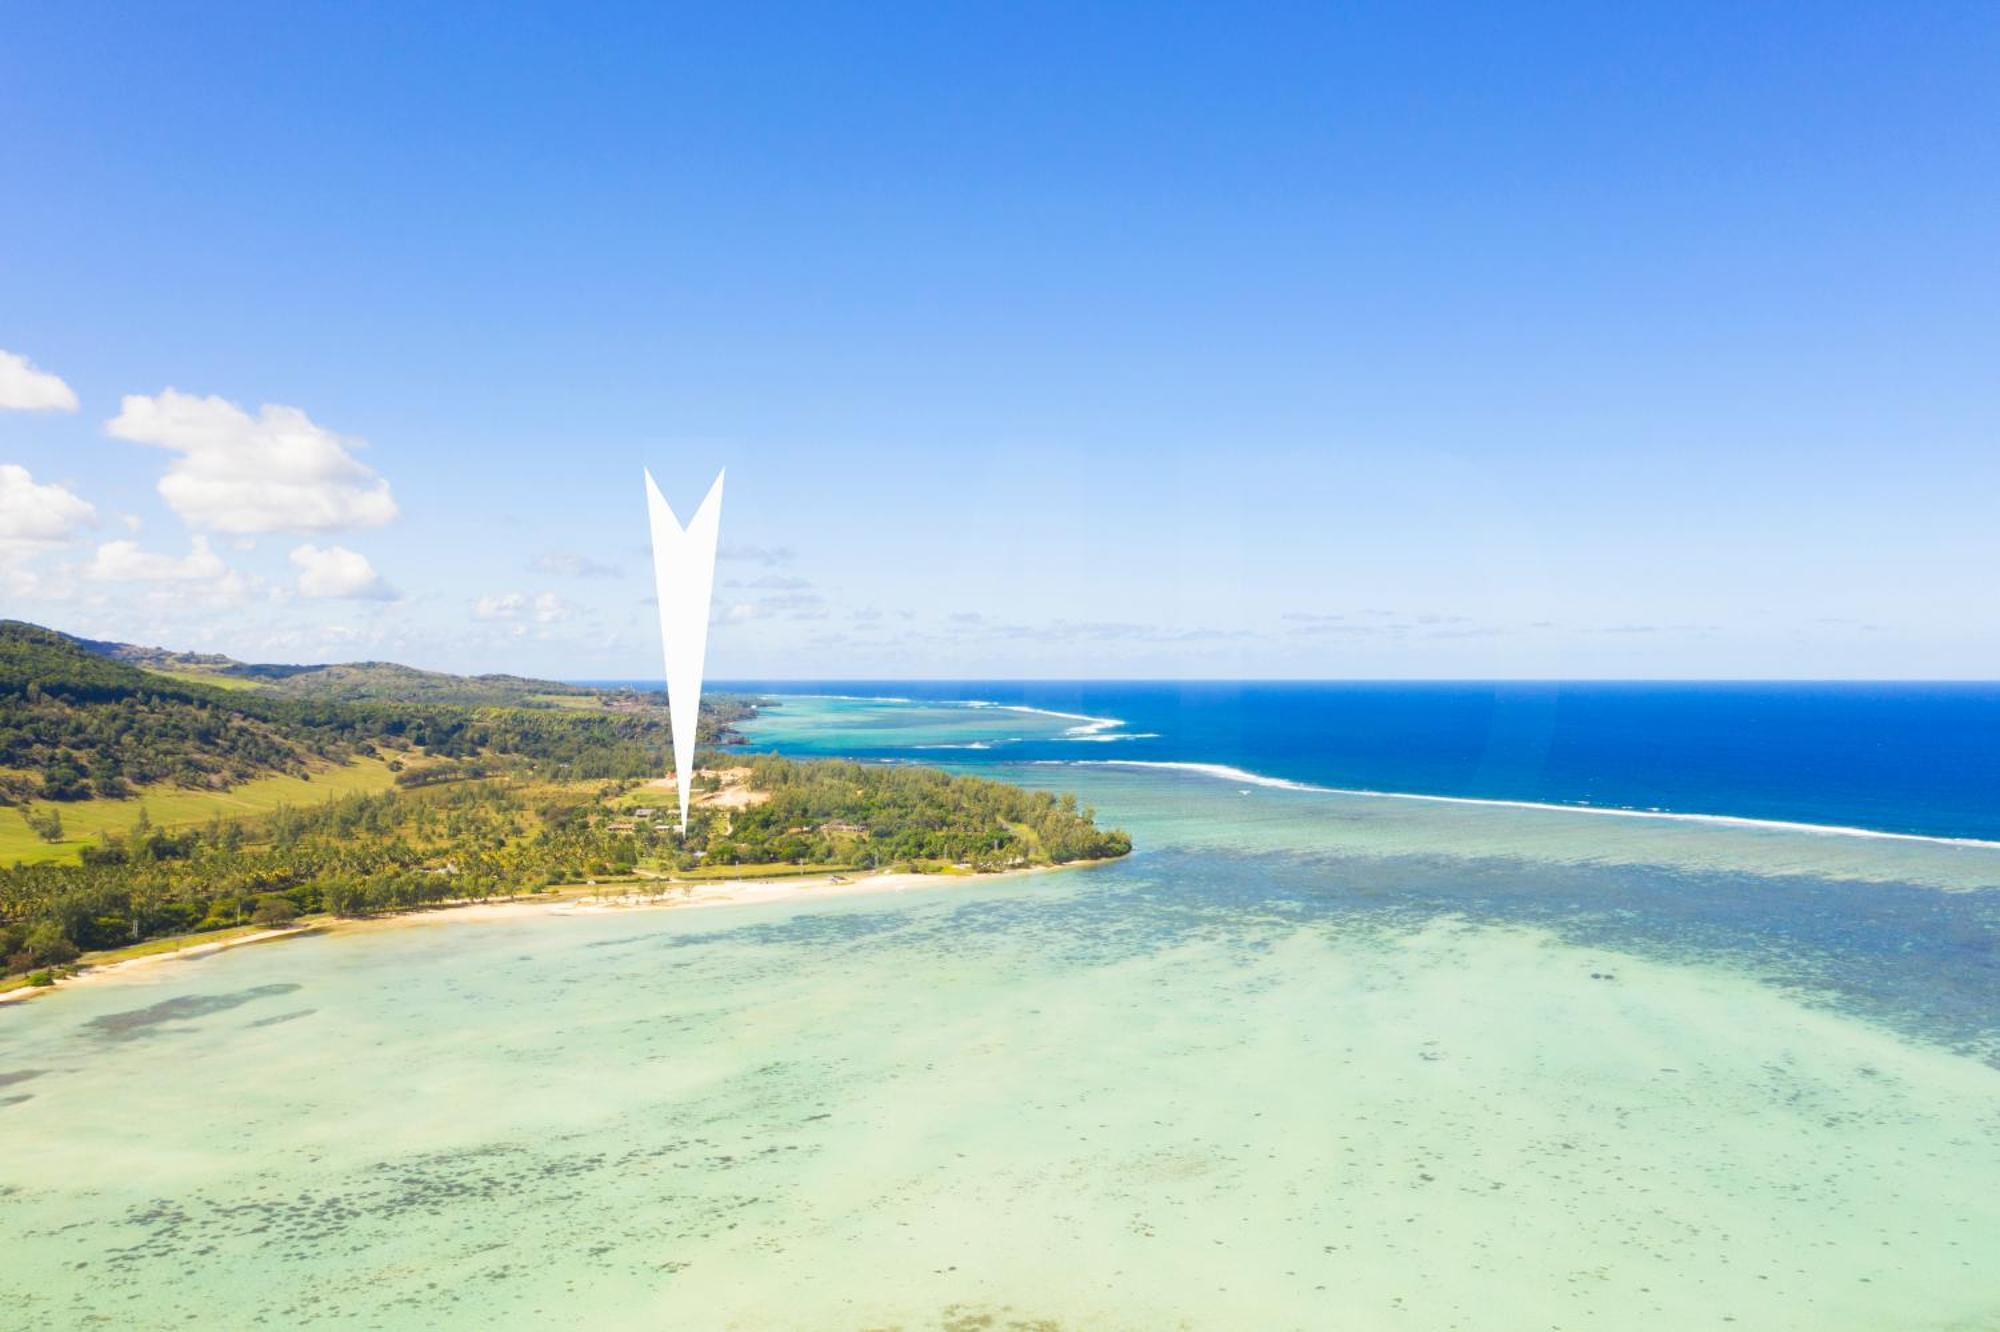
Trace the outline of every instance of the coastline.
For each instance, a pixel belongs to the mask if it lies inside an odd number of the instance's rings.
[[[24,986],[0,993],[0,1005],[22,1002],[74,986],[100,984],[141,977],[163,963],[204,959],[230,949],[306,936],[368,932],[438,923],[512,920],[536,916],[559,917],[591,916],[635,910],[681,909],[768,904],[806,898],[840,898],[934,889],[971,881],[987,882],[1105,864],[1105,860],[1087,860],[982,873],[942,873],[882,872],[854,876],[835,872],[770,879],[720,880],[708,883],[656,881],[661,891],[644,893],[645,883],[620,884],[615,894],[598,887],[571,888],[551,893],[439,903],[363,917],[317,917],[297,925],[205,942],[82,967],[48,986]]]
[[[26,985],[0,992],[0,1005],[23,1002],[77,984],[105,980],[156,964],[171,961],[197,960],[238,947],[264,943],[305,935],[327,932],[336,923],[331,920],[315,920],[303,924],[254,932],[227,938],[192,942],[185,946],[97,964],[83,963],[74,974],[62,977],[50,985]]]

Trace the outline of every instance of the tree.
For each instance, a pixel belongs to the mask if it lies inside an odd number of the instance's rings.
[[[330,913],[337,915],[358,915],[366,912],[368,905],[367,894],[359,885],[350,881],[334,878],[320,883],[320,895],[323,906]]]
[[[63,840],[63,826],[60,812],[54,809],[37,809],[30,807],[22,807],[22,817],[32,831],[45,842],[56,843]]]
[[[43,773],[43,797],[49,800],[80,800],[89,798],[92,792],[84,772],[72,762],[62,759],[46,767]]]
[[[34,963],[45,965],[61,965],[75,960],[80,953],[58,921],[44,920],[30,927],[22,948]]]
[[[279,927],[292,923],[297,917],[297,909],[289,899],[281,895],[271,894],[260,897],[252,919],[255,924],[265,927]]]

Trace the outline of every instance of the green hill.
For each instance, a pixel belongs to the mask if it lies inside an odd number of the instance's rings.
[[[140,788],[168,786],[216,791],[268,775],[302,775],[314,767],[386,752],[465,760],[495,758],[561,777],[597,778],[651,775],[664,769],[670,746],[666,713],[647,696],[502,675],[463,677],[376,662],[304,667],[247,665],[227,658],[84,640],[20,621],[0,621],[0,804],[128,797]],[[726,721],[745,710],[741,701],[717,699],[703,708],[703,742],[727,742]]]
[[[462,676],[380,661],[322,664],[245,663],[221,654],[192,653],[112,641],[70,639],[73,644],[90,654],[184,681],[227,689],[260,688],[295,697],[356,701],[433,702],[472,706],[561,706],[619,698],[617,692],[505,674]]]
[[[15,803],[34,797],[57,801],[126,796],[137,786],[165,783],[189,787],[223,788],[265,774],[302,772],[314,758],[337,761],[351,756],[353,739],[318,718],[258,702],[254,706],[227,690],[151,671],[96,653],[68,635],[16,621],[0,622],[0,801]]]
[[[361,701],[435,702],[471,706],[551,707],[569,701],[587,702],[607,697],[604,692],[574,685],[503,674],[464,676],[428,671],[388,662],[371,661],[299,667],[239,664],[223,672],[229,679],[252,682],[291,696]]]

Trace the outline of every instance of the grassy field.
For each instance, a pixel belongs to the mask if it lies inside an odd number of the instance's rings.
[[[214,818],[264,814],[282,805],[301,806],[351,794],[389,790],[394,778],[382,759],[358,759],[348,764],[312,773],[310,778],[279,776],[261,778],[218,793],[157,786],[132,799],[52,803],[35,801],[37,809],[55,809],[63,823],[64,841],[45,843],[30,830],[18,809],[0,808],[0,864],[76,860],[83,845],[95,844],[101,832],[129,832],[143,807],[154,826],[164,828],[203,824]]]
[[[190,670],[168,670],[149,668],[143,668],[149,673],[182,682],[206,685],[225,690],[240,691],[255,690],[263,687],[260,681],[206,671]]]

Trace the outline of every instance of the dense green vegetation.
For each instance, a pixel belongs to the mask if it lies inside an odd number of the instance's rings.
[[[294,696],[354,702],[380,701],[446,703],[464,706],[550,706],[568,698],[589,702],[607,694],[605,690],[502,674],[469,677],[421,670],[395,663],[376,661],[310,665],[244,663],[218,654],[189,653],[124,643],[76,639],[74,644],[92,654],[179,679],[226,688],[261,688]]]
[[[128,795],[133,784],[169,781],[188,786],[224,786],[265,772],[302,770],[310,757],[344,756],[350,742],[336,733],[262,710],[247,711],[224,704],[222,692],[150,675],[140,669],[92,655],[58,633],[14,622],[0,624],[0,772],[0,800],[19,801],[35,796],[56,801]]]
[[[258,922],[281,923],[304,911],[352,914],[523,892],[586,879],[743,864],[992,869],[1122,855],[1131,849],[1125,834],[1095,828],[1092,812],[1065,798],[929,769],[759,756],[745,761],[754,802],[743,807],[698,806],[685,839],[663,818],[638,814],[628,783],[552,783],[517,774],[336,800],[319,806],[173,832],[144,825],[85,850],[82,864],[18,866],[0,872],[0,961],[10,973],[60,965],[84,950],[120,947],[158,936]]]
[[[685,838],[631,784],[670,768],[670,729],[658,698],[505,676],[453,677],[376,662],[330,667],[257,667],[218,658],[80,640],[42,627],[0,621],[0,800],[35,847],[65,841],[64,810],[97,836],[70,851],[81,863],[16,864],[0,871],[0,967],[13,972],[64,965],[82,950],[128,946],[167,935],[288,920],[303,912],[357,913],[513,893],[596,878],[711,873],[748,865],[997,869],[1125,854],[1129,839],[1100,829],[1073,800],[925,769],[758,757],[700,782],[705,793],[728,780],[730,798],[699,803]],[[395,780],[395,789],[191,824],[153,825],[143,800],[220,808],[223,790],[312,778],[308,791],[355,772]],[[730,724],[755,712],[748,699],[704,700],[702,742],[731,742]],[[100,810],[133,810],[113,823]]]
[[[705,851],[709,860],[727,864],[783,861],[854,864],[870,867],[921,861],[949,862],[987,871],[1028,863],[1060,863],[1122,855],[1131,849],[1127,835],[1095,827],[1093,810],[1078,807],[1074,795],[1055,796],[984,779],[954,776],[926,767],[869,765],[839,760],[804,762],[761,756],[749,760],[751,788],[769,795],[769,801],[731,812],[703,812],[703,823],[690,829],[688,852]]]
[[[662,770],[671,745],[665,713],[637,695],[604,694],[594,707],[468,705],[446,697],[594,696],[570,686],[495,676],[466,679],[378,664],[322,668],[350,686],[322,689],[244,688],[205,683],[200,672],[215,670],[212,659],[161,654],[193,669],[169,675],[105,653],[105,647],[22,622],[0,621],[0,804],[128,797],[138,788],[161,783],[216,790],[271,773],[301,774],[317,761],[337,762],[380,751],[468,759],[487,754],[552,775],[586,779],[643,776]],[[705,742],[727,739],[726,722],[748,708],[746,700],[720,700],[702,716]],[[397,680],[410,688],[409,696],[391,696]],[[143,659],[156,649],[129,649]]]

